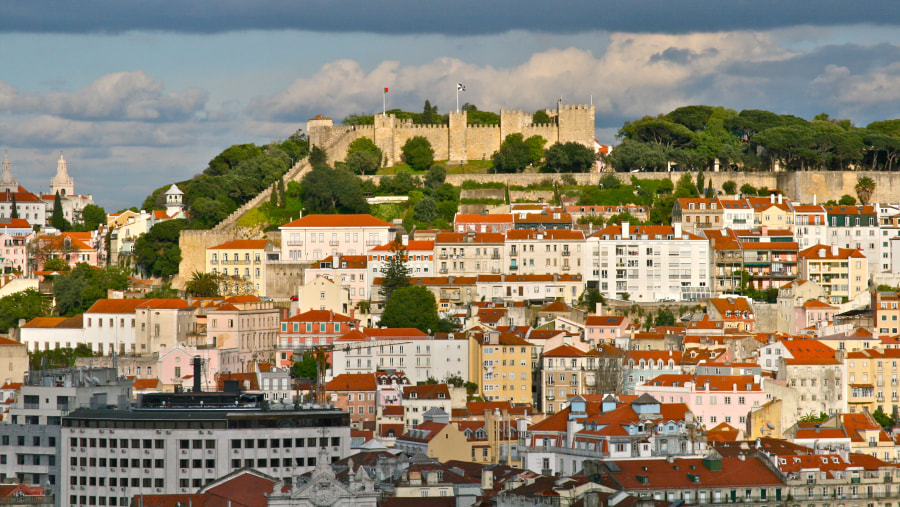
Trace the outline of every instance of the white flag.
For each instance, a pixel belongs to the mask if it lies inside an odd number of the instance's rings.
[[[466,91],[465,87],[463,84],[459,83],[457,85],[457,91]]]

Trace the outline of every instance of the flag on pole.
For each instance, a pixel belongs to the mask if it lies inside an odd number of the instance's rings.
[[[384,89],[384,93],[388,93],[389,89],[390,88],[386,87]]]
[[[457,86],[457,91],[466,91],[465,85],[458,83]]]

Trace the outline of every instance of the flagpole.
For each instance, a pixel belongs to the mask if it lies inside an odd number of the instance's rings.
[[[456,98],[457,112],[461,111],[460,110],[459,105],[459,84],[457,84],[456,93]]]
[[[383,91],[383,116],[386,116],[386,91],[387,90]]]

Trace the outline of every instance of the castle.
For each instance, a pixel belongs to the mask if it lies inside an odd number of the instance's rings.
[[[347,126],[343,125],[334,126],[333,119],[320,115],[308,120],[307,127],[310,145],[328,149],[329,160],[344,160],[350,142],[364,137],[373,141],[383,152],[388,166],[401,162],[401,148],[410,139],[417,136],[427,138],[433,148],[435,160],[447,160],[452,163],[464,163],[469,160],[487,160],[499,149],[501,143],[509,134],[520,133],[526,138],[537,134],[547,140],[547,146],[557,143],[577,142],[593,149],[595,110],[593,105],[570,105],[558,104],[556,111],[546,110],[552,122],[544,124],[534,124],[532,113],[524,113],[520,110],[500,110],[500,125],[468,125],[466,111],[449,112],[449,125],[417,125],[408,120],[398,120],[395,115],[377,114],[372,125]]]

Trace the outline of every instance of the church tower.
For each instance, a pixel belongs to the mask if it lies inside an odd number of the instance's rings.
[[[50,194],[54,195],[58,192],[61,197],[63,198],[74,195],[74,180],[67,172],[67,165],[62,153],[61,151],[57,167],[57,173],[51,180],[51,189]]]
[[[5,154],[2,166],[2,173],[0,173],[0,192],[18,192],[19,185],[16,179],[11,172],[11,164],[8,158],[8,153]]]
[[[166,204],[166,214],[170,216],[170,217],[180,213],[183,211],[183,192],[174,184],[165,192]]]

